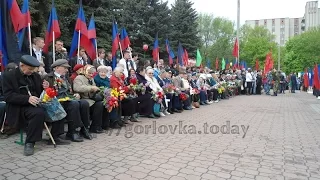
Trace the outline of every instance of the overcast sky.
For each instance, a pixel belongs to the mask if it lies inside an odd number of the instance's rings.
[[[240,0],[240,20],[241,24],[244,24],[246,19],[247,20],[270,19],[275,18],[283,18],[288,17],[293,18],[302,17],[304,16],[305,6],[306,2],[311,0]],[[231,20],[236,22],[237,18],[237,0],[190,0],[194,2],[194,6],[198,12],[211,13],[216,16],[220,16],[225,17]],[[169,4],[174,2],[176,0],[168,0]]]

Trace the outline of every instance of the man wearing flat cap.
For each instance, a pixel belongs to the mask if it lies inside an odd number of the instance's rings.
[[[71,81],[66,75],[70,66],[67,60],[63,59],[57,59],[51,66],[54,72],[50,72],[45,78],[44,77],[45,81],[49,82],[49,86],[55,88],[58,93],[57,97],[60,101],[61,104],[67,113],[66,119],[68,123],[68,131],[66,135],[66,138],[74,142],[82,142],[83,139],[76,130],[77,128],[82,127],[80,132],[84,138],[88,139],[92,139],[91,135],[88,132],[86,128],[90,127],[89,126],[89,103],[84,100],[80,100],[80,95],[76,93],[73,93]],[[60,135],[64,134],[64,130],[58,134],[53,135],[54,138],[59,138]]]
[[[174,85],[177,89],[178,90],[187,94],[190,89],[188,89],[184,88],[183,82],[182,80],[186,74],[186,71],[181,69],[179,71],[179,75],[173,78],[173,83]],[[181,102],[180,98],[179,100],[179,96],[175,96],[174,99],[174,108],[178,110],[182,110],[182,107],[185,110],[192,110],[191,103],[189,99],[184,102]]]
[[[40,100],[39,98],[43,90],[48,85],[44,82],[42,82],[40,75],[37,73],[35,73],[35,69],[40,66],[40,62],[36,58],[29,55],[23,55],[19,64],[19,67],[11,71],[5,72],[3,75],[3,90],[5,101],[7,104],[6,110],[7,116],[7,122],[10,127],[27,126],[26,138],[25,142],[24,153],[27,156],[34,154],[34,148],[35,142],[40,141],[42,138],[43,126],[45,118],[45,113],[44,109],[39,106]],[[51,132],[55,133],[53,128]]]

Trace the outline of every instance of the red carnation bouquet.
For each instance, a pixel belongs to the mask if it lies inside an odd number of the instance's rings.
[[[57,96],[57,91],[53,88],[48,88],[44,90],[41,95],[41,98],[40,98],[43,103],[49,102],[50,101]]]
[[[180,93],[179,95],[179,99],[182,101],[186,101],[189,97],[190,96],[185,93]]]
[[[160,103],[162,103],[162,101],[164,98],[164,94],[163,93],[159,91],[159,92],[156,93],[152,92],[152,98],[155,102]]]

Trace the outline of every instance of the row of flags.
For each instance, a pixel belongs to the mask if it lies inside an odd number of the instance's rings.
[[[320,65],[316,64],[315,64],[313,68],[305,68],[305,70],[303,76],[304,87],[314,87],[319,90],[320,88]]]

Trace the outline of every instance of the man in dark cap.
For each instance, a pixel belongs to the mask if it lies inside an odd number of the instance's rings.
[[[19,67],[11,71],[5,72],[3,75],[3,90],[5,102],[7,103],[6,111],[7,115],[7,122],[10,127],[27,126],[26,138],[25,142],[24,153],[27,156],[34,154],[34,148],[35,142],[40,141],[42,138],[43,126],[45,118],[45,111],[39,106],[40,100],[39,98],[46,84],[42,82],[41,78],[39,74],[35,73],[35,69],[40,66],[40,62],[35,58],[29,55],[23,55]]]
[[[189,89],[186,89],[184,88],[182,78],[186,75],[186,71],[181,69],[179,72],[179,75],[173,78],[173,83],[174,85],[178,90],[187,94],[190,95],[188,92],[189,92]],[[174,99],[174,101],[175,109],[180,110],[192,110],[191,103],[189,99],[183,102],[181,102],[180,98],[179,100],[179,96],[175,96]]]
[[[51,65],[53,72],[51,72],[45,77],[45,81],[49,82],[49,86],[55,88],[58,93],[57,98],[61,100],[67,97],[71,99],[60,102],[63,107],[67,113],[66,119],[68,123],[68,133],[66,134],[66,138],[74,142],[80,142],[84,141],[76,130],[76,128],[82,127],[80,132],[84,138],[88,139],[92,139],[91,135],[88,132],[86,128],[90,127],[89,126],[89,103],[84,100],[80,100],[80,95],[76,93],[73,93],[71,81],[66,75],[70,66],[67,60],[63,59],[59,59]],[[52,134],[53,138],[59,138],[60,135],[64,134],[64,131],[62,131],[57,134]]]

